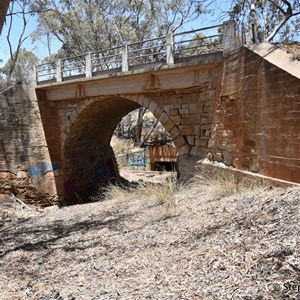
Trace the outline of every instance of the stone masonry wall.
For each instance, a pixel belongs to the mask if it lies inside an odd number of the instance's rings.
[[[57,200],[55,196],[56,192],[54,181],[54,176],[55,170],[60,167],[52,164],[49,156],[34,88],[30,86],[17,85],[0,94],[0,112],[1,116],[0,121],[0,193],[14,194],[18,197],[22,198],[26,198],[27,202],[43,205],[54,204]]]
[[[260,56],[246,48],[243,48],[226,59],[223,74],[222,89],[219,97],[214,115],[214,131],[208,146],[213,150],[213,160],[218,161],[223,161],[226,165],[289,181],[300,182],[300,132],[299,128],[300,120],[300,80],[270,63]]]

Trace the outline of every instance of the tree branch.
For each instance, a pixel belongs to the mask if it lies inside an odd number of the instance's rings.
[[[286,15],[287,13],[287,11],[286,11],[280,6],[275,2],[273,0],[269,0],[269,2],[273,4],[283,15]]]
[[[16,15],[25,15],[38,13],[42,13],[51,11],[53,12],[57,12],[56,10],[52,9],[47,9],[45,10],[38,10],[22,11],[11,12],[7,14],[6,13],[6,17],[8,17]]]
[[[273,39],[282,27],[293,15],[286,15],[281,21],[274,29],[271,34],[267,37],[266,41],[269,42]]]

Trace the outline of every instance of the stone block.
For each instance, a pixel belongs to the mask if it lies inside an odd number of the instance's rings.
[[[195,126],[191,125],[179,125],[178,127],[181,134],[184,135],[194,135],[195,133]]]
[[[173,109],[178,109],[182,108],[182,105],[180,104],[174,104],[172,105]]]
[[[75,109],[74,108],[71,114],[70,114],[69,119],[73,124],[75,120],[76,120],[77,116],[77,110]]]
[[[85,103],[86,102],[80,102],[76,107],[77,112],[79,113],[83,111],[87,106]]]
[[[179,113],[178,109],[171,109],[170,112],[170,116],[174,116],[179,114]]]
[[[182,115],[189,115],[190,113],[189,108],[182,108],[180,109],[179,110],[179,114]]]
[[[176,127],[178,126],[174,126],[172,130],[169,131],[170,136],[171,134],[172,139],[176,138],[180,133],[178,128]]]
[[[254,156],[251,162],[250,169],[251,172],[258,172],[259,170],[259,158],[256,156]]]
[[[171,105],[163,105],[162,109],[163,107],[163,111],[167,112],[165,113],[169,115],[170,115],[171,107]]]
[[[199,156],[199,148],[196,146],[192,146],[194,147],[191,147],[189,154],[192,156]]]
[[[16,176],[18,179],[24,179],[28,178],[28,172],[23,170],[18,170]]]
[[[191,146],[190,148],[190,146],[185,144],[186,145],[182,145],[179,149],[179,152],[178,150],[179,155],[182,155],[189,154]]]
[[[165,128],[167,132],[169,132],[173,129],[175,125],[172,121],[171,119],[168,119],[164,125]]]
[[[177,115],[178,116],[172,116],[171,118],[175,125],[179,125],[181,121],[181,116]]]
[[[233,157],[231,153],[227,151],[223,151],[223,161],[227,166],[231,166],[232,164]]]
[[[200,139],[198,143],[200,147],[207,147],[208,143],[208,140],[204,139]]]
[[[154,116],[158,119],[159,119],[163,112],[163,109],[162,108],[158,106],[155,111],[154,114]]]
[[[210,106],[204,106],[202,110],[203,113],[208,112],[210,112],[211,108]]]
[[[151,101],[149,106],[148,109],[153,113],[154,113],[157,107],[157,103],[153,101]]]
[[[159,120],[164,126],[165,124],[168,120],[170,118],[168,116],[164,111],[159,118]]]
[[[93,102],[95,101],[91,98],[86,98],[88,99],[84,99],[84,104],[85,102],[86,106],[88,106]]]
[[[195,144],[195,137],[190,135],[186,136],[186,137],[189,145],[194,146]]]
[[[196,104],[192,103],[194,104],[189,104],[189,109],[191,114],[193,114],[197,113],[197,108]]]
[[[177,148],[178,149],[184,145],[186,145],[186,140],[185,142],[184,138],[180,135],[175,138],[173,140],[174,143]]]

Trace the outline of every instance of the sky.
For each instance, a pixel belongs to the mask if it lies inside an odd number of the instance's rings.
[[[22,45],[22,48],[26,48],[26,50],[31,51],[41,60],[43,58],[49,55],[47,47],[45,41],[38,41],[32,42],[30,36],[35,30],[37,25],[36,21],[34,17],[30,17],[24,37],[25,36],[29,36]],[[201,15],[198,19],[191,23],[186,25],[186,30],[195,29],[216,24],[220,24],[219,18],[221,11],[219,6],[211,8],[216,12],[212,15]],[[3,67],[5,63],[6,63],[10,56],[10,52],[7,40],[7,36],[8,30],[9,20],[7,20],[3,27],[2,33],[0,37],[0,61],[0,67]],[[16,15],[13,20],[13,24],[11,33],[10,38],[12,46],[13,52],[16,48],[23,26],[23,22],[20,16]],[[56,53],[60,47],[60,43],[52,39],[51,48],[51,54]],[[223,3],[223,10],[226,9],[225,5]]]
[[[22,48],[26,48],[26,50],[31,51],[40,59],[44,57],[48,56],[48,50],[45,44],[45,42],[41,41],[32,42],[30,35],[35,31],[37,24],[34,17],[30,17],[24,36],[24,37],[28,37],[22,45]],[[2,33],[0,37],[0,58],[3,62],[0,62],[0,67],[6,63],[10,56],[10,52],[7,40],[8,26],[8,19],[3,28]],[[10,39],[12,46],[13,51],[15,50],[23,27],[23,22],[21,17],[14,16],[12,29],[11,32]],[[59,48],[59,44],[54,42],[53,41],[51,50],[54,54]]]

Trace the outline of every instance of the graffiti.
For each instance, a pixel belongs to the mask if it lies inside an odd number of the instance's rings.
[[[40,178],[44,176],[46,172],[51,171],[59,170],[60,168],[60,166],[47,162],[39,162],[35,164],[37,165],[29,166],[28,168],[28,172],[30,177],[33,178]]]
[[[144,150],[143,152],[139,152],[131,153],[127,154],[127,161],[130,166],[141,167],[146,167],[147,163],[147,159],[146,158]]]
[[[106,162],[102,161],[96,168],[96,179],[99,181],[101,179],[109,176],[109,169]]]

